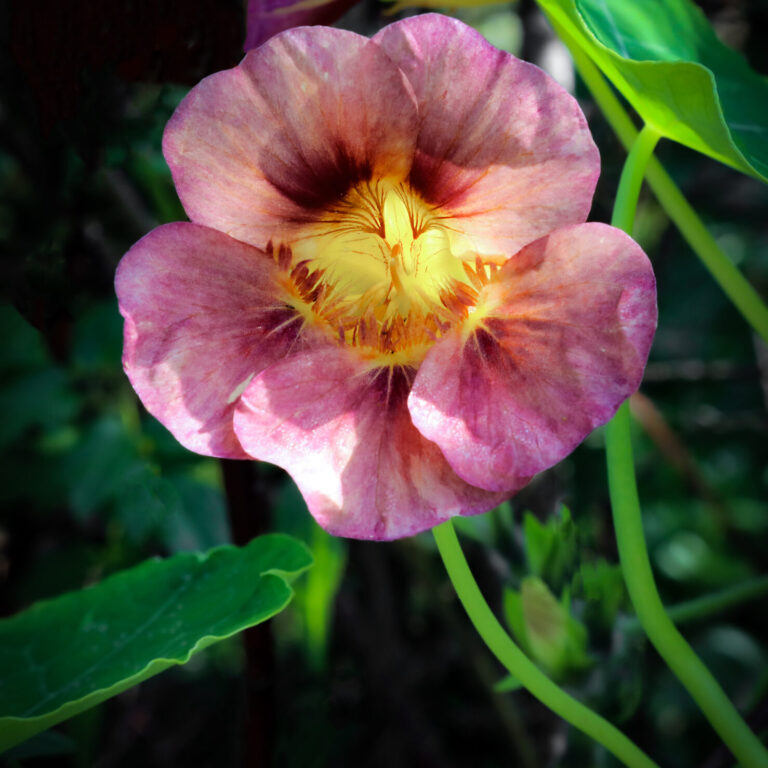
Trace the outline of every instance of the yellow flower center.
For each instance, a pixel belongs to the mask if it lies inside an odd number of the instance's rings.
[[[439,336],[473,312],[479,291],[488,280],[495,265],[484,263],[457,232],[442,223],[439,213],[430,207],[406,184],[385,179],[358,184],[328,209],[291,244],[285,284],[291,306],[299,312],[305,323],[322,326],[342,343],[354,346],[375,365],[417,365]]]

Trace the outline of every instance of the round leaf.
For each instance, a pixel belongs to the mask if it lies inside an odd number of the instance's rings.
[[[186,663],[194,652],[274,616],[290,602],[293,592],[288,581],[312,565],[311,554],[301,542],[279,533],[256,538],[244,548],[224,546],[203,554],[183,553],[164,560],[152,560],[103,580],[99,585],[38,603],[14,617],[0,621],[0,750],[6,749],[55,724],[101,702],[171,666]]]
[[[700,10],[689,0],[646,0],[629,4],[624,0],[539,0],[540,5],[567,43],[581,47],[639,113],[645,122],[655,127],[660,134],[768,182],[768,82],[752,70],[740,54],[722,44]]]

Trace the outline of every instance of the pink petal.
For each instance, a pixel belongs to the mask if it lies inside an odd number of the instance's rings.
[[[120,262],[115,280],[121,313],[125,319],[123,364],[132,384],[147,409],[172,432],[183,445],[196,452],[223,457],[247,458],[233,433],[232,418],[238,396],[252,376],[285,354],[297,340],[298,324],[278,300],[274,263],[265,253],[205,227],[185,222],[158,227],[133,246]]]
[[[411,182],[432,205],[439,206],[447,224],[467,234],[477,250],[489,254],[513,254],[529,242],[560,227],[586,220],[599,172],[599,155],[577,101],[541,70],[491,46],[480,34],[456,20],[435,13],[412,17],[383,28],[374,38],[405,73],[415,91],[422,122]]]
[[[431,527],[454,515],[479,513],[495,506],[504,496],[468,486],[454,474],[436,446],[423,438],[411,423],[406,406],[408,383],[403,373],[396,372],[388,382],[387,369],[372,370],[348,349],[331,347],[301,354],[272,366],[254,379],[242,397],[235,415],[235,430],[242,445],[251,456],[278,464],[293,476],[316,520],[331,533],[353,538],[386,540],[410,535]]]
[[[308,25],[331,24],[337,20],[350,8],[355,4],[356,0],[327,0],[323,3],[319,0],[249,0],[247,5],[245,51],[259,46],[275,34],[293,27]]]
[[[484,314],[484,329],[464,337],[459,328],[441,339],[427,355],[418,372],[408,403],[414,424],[425,437],[439,445],[451,466],[468,483],[491,490],[513,490],[524,484],[525,479],[549,467],[570,453],[591,430],[609,420],[623,401],[639,387],[656,324],[655,280],[649,261],[638,245],[620,230],[601,224],[592,223],[562,229],[529,245],[511,259],[481,294],[477,312]]]
[[[415,145],[417,114],[412,92],[402,73],[373,42],[354,33],[328,28],[313,27],[288,30],[248,53],[238,67],[207,77],[187,95],[166,127],[163,146],[180,198],[190,218],[262,248],[274,237],[290,239],[290,227],[314,219],[321,207],[335,200],[356,182],[376,176],[405,177],[410,169]]]

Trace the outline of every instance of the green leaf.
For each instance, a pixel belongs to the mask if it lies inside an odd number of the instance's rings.
[[[709,588],[723,587],[748,579],[754,575],[754,571],[748,562],[737,553],[715,548],[702,536],[692,531],[678,531],[654,549],[653,556],[656,565],[663,574],[674,581],[691,582]]]
[[[535,577],[529,577],[523,580],[521,587],[522,608],[533,657],[547,669],[553,670],[561,668],[565,648],[567,617],[560,603],[551,592],[543,581]]]
[[[520,592],[509,588],[505,588],[503,594],[503,610],[506,621],[521,648],[526,654],[530,656],[531,652],[521,596]]]
[[[68,384],[67,378],[64,372],[54,367],[49,367],[39,371],[15,377],[0,387],[0,409],[4,416],[0,423],[0,445],[4,448],[25,435],[23,434],[32,427],[41,427],[51,429],[66,423],[77,411],[77,401]]]
[[[0,333],[3,339],[3,343],[0,347],[0,370],[4,375],[11,371],[21,371],[38,370],[48,364],[48,355],[41,335],[25,321],[13,307],[4,303],[0,303]]]
[[[88,426],[78,443],[63,459],[60,470],[69,482],[69,503],[77,518],[86,521],[109,502],[145,468],[145,463],[139,456],[135,443],[116,414],[108,414]]]
[[[563,506],[559,517],[543,523],[530,513],[525,513],[523,523],[526,559],[531,573],[545,580],[554,589],[558,591],[562,588],[574,569],[578,552],[576,537],[576,528],[567,507]]]
[[[123,326],[115,298],[95,304],[77,318],[75,325],[72,358],[73,367],[80,372],[110,374],[121,373],[120,364],[123,341]]]
[[[479,32],[495,47],[513,54],[519,57],[521,51],[523,39],[523,29],[520,17],[510,2],[502,7],[470,6],[459,8],[452,8],[450,14],[456,17]]]
[[[140,543],[149,539],[171,524],[178,516],[183,515],[183,506],[178,493],[169,481],[152,473],[147,465],[140,471],[131,473],[116,495],[115,502],[116,517],[122,524],[126,535],[129,541]]]
[[[583,669],[592,663],[587,652],[587,628],[571,615],[569,595],[567,589],[559,601],[540,578],[531,575],[522,580],[520,592],[507,588],[503,592],[503,607],[505,618],[522,650],[551,676],[557,679],[563,678],[568,672]],[[495,690],[514,690],[514,688],[499,688],[506,683],[506,679],[496,684]]]
[[[6,749],[55,724],[97,704],[166,669],[187,662],[193,653],[275,615],[290,602],[293,592],[288,582],[312,564],[311,554],[301,542],[279,533],[257,538],[243,548],[224,546],[203,554],[182,554],[163,560],[151,560],[104,580],[99,585],[36,604],[17,616],[0,621],[0,750]]]
[[[227,542],[229,535],[227,524],[225,502],[221,490],[210,483],[198,478],[195,467],[192,471],[174,473],[168,476],[169,483],[181,501],[180,505],[173,504],[164,514],[165,541],[173,551],[185,551],[205,549]],[[208,466],[213,460],[204,458],[200,466]]]
[[[589,665],[590,661],[586,653],[587,639],[586,628],[570,614],[570,601],[566,592],[559,602],[543,581],[535,577],[527,577],[521,584],[521,603],[532,657],[555,678],[559,678],[570,669],[579,669]]]
[[[0,335],[4,341],[0,348],[0,411],[4,415],[0,424],[0,447],[7,448],[33,428],[52,430],[65,424],[77,411],[77,398],[71,388],[66,373],[51,364],[41,335],[22,318],[13,307],[0,303]]]
[[[580,566],[576,582],[579,592],[586,602],[585,610],[587,621],[591,620],[599,624],[605,629],[609,629],[613,627],[619,611],[626,599],[626,594],[622,572],[619,566],[610,564],[602,558],[593,562],[585,563]]]
[[[740,54],[722,44],[700,10],[689,0],[645,0],[631,3],[624,0],[537,0],[566,43],[583,49],[643,118],[662,135],[765,181],[768,177],[768,82],[752,70]]]
[[[509,501],[506,501],[483,515],[457,516],[454,520],[453,525],[460,534],[491,548],[498,548],[500,540],[504,538],[503,534],[512,530],[514,526],[512,509]]]

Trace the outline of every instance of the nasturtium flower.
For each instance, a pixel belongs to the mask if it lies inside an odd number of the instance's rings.
[[[237,67],[208,77],[188,93],[167,126],[162,147],[190,222],[160,226],[134,245],[119,265],[116,284],[125,326],[124,368],[146,407],[188,448],[207,455],[272,461],[291,473],[317,522],[335,535],[388,540],[422,531],[451,517],[485,512],[572,451],[591,430],[608,420],[640,383],[656,323],[655,282],[647,257],[628,235],[600,223],[585,223],[599,171],[599,155],[576,101],[539,69],[495,49],[465,24],[439,15],[423,15],[392,24],[369,40],[347,31],[318,27],[290,29],[247,54]]]

